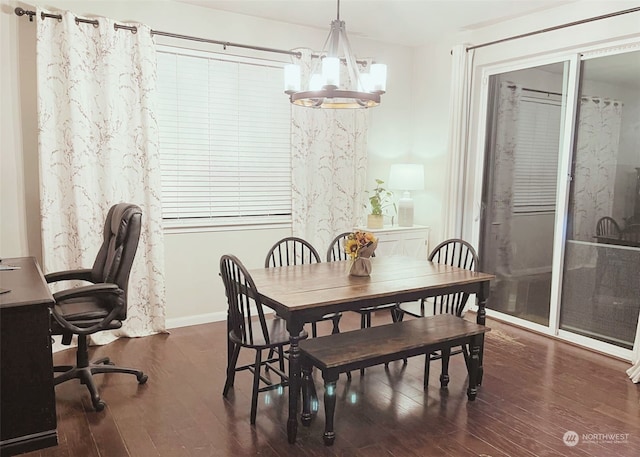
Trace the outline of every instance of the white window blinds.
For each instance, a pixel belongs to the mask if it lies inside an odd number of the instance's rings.
[[[282,64],[263,60],[239,58],[166,47],[161,47],[158,54],[158,74],[160,145],[162,180],[163,219],[166,225],[228,225],[283,222],[291,221],[290,105],[282,89]]]
[[[513,208],[513,213],[526,213],[555,211],[560,132],[561,126],[561,101],[545,98],[523,97],[518,115],[518,126],[514,159]]]

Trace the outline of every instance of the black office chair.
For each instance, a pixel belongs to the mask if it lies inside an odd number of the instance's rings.
[[[319,254],[315,248],[307,241],[298,237],[286,237],[275,243],[269,250],[265,259],[265,268],[302,264],[317,263],[321,261]],[[318,321],[324,321],[331,320],[333,325],[332,329],[332,333],[339,333],[339,324],[341,317],[341,313],[331,313],[321,317]],[[312,337],[317,337],[317,328],[316,321],[311,323],[312,327]]]
[[[228,362],[227,375],[222,396],[227,397],[230,388],[234,385],[235,373],[239,371],[248,370],[253,373],[253,381],[250,423],[255,424],[256,418],[258,393],[277,389],[288,385],[288,377],[285,372],[284,361],[284,346],[289,344],[290,339],[285,319],[266,319],[258,291],[252,278],[244,266],[234,255],[223,255],[220,260],[220,272],[224,285],[229,308],[228,317],[228,337],[232,347],[231,356]],[[236,367],[240,351],[243,347],[255,350],[255,356],[254,363]],[[272,350],[278,355],[262,360],[262,352],[266,349]],[[272,381],[267,373],[268,369],[279,377],[279,382]],[[303,331],[300,335],[300,339],[306,339],[308,335]],[[260,372],[265,368],[264,375]]]
[[[414,302],[400,303],[396,305],[399,321],[403,320],[405,314],[418,318],[446,313],[461,317],[469,297],[469,293],[463,292],[427,298]],[[478,263],[478,255],[471,244],[461,239],[450,239],[441,243],[433,249],[428,258],[431,261],[474,271]],[[441,387],[445,387],[448,383],[448,364],[450,356],[462,353],[465,358],[465,364],[469,362],[468,348],[464,345],[451,352],[441,351],[429,354],[425,357],[424,382],[424,388],[428,388],[428,381],[430,361],[442,359]]]
[[[103,241],[92,268],[57,272],[44,275],[48,283],[71,280],[82,280],[93,284],[60,291],[53,294],[55,303],[51,309],[51,332],[55,335],[62,335],[62,344],[70,344],[73,335],[78,335],[77,359],[76,366],[55,366],[53,372],[64,372],[54,379],[54,386],[76,377],[88,388],[94,409],[101,412],[106,404],[101,400],[92,376],[101,373],[126,373],[135,375],[139,384],[144,384],[148,378],[141,370],[116,366],[107,358],[89,362],[87,336],[104,330],[119,329],[127,316],[127,291],[129,278],[140,235],[142,211],[138,206],[126,203],[120,203],[111,207],[106,217]]]

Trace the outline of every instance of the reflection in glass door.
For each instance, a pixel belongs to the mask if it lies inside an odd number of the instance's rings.
[[[640,308],[640,51],[636,51],[582,61],[579,108],[576,129],[565,248],[560,315],[560,329],[632,350]]]
[[[558,165],[563,124],[567,63],[557,63],[490,76],[490,86],[483,187],[480,244],[480,270],[496,274],[487,308],[545,326],[549,324],[554,231],[556,208]]]

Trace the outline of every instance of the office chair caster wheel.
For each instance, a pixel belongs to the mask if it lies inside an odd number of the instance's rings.
[[[148,378],[149,377],[145,374],[141,373],[142,374],[137,375],[137,380],[139,384],[144,384],[147,382]]]
[[[93,406],[96,412],[100,412],[103,411],[106,405],[107,404],[103,401],[99,399],[97,400],[92,400]]]

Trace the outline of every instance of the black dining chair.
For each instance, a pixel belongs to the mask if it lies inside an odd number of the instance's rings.
[[[345,243],[348,237],[353,232],[343,232],[335,237],[331,242],[327,250],[326,258],[327,262],[336,261],[343,261],[348,259],[348,255],[345,250]],[[397,322],[396,304],[385,304],[387,305],[382,305],[366,307],[355,311],[360,315],[360,324],[361,328],[367,328],[372,326],[372,314],[377,311],[384,310],[390,310],[392,322]],[[360,370],[361,375],[364,375],[365,369]],[[375,257],[375,251],[372,256]]]
[[[269,250],[265,259],[265,268],[303,264],[318,263],[321,261],[320,256],[316,249],[307,241],[298,237],[285,237],[274,244]],[[320,321],[332,321],[332,334],[339,333],[339,324],[342,314],[340,313],[332,313],[322,316],[318,321],[311,322],[312,330],[312,337],[317,337],[317,322]]]
[[[596,227],[596,236],[599,237],[618,239],[620,239],[621,235],[621,229],[613,217],[605,216],[600,218],[597,222]]]
[[[469,297],[467,292],[458,292],[451,294],[425,298],[414,302],[398,303],[396,306],[398,321],[402,321],[405,314],[417,318],[437,315],[446,313],[461,317]],[[428,260],[438,263],[474,271],[478,264],[478,255],[471,244],[461,239],[449,239],[436,246],[428,256]],[[439,351],[426,355],[424,373],[424,388],[428,388],[428,380],[430,368],[430,362],[434,360],[442,360],[442,373],[440,378],[441,386],[445,388],[448,383],[448,365],[450,356],[462,353],[467,364],[469,360],[468,348],[463,345],[458,349],[451,351]]]
[[[224,284],[228,305],[228,341],[231,351],[223,393],[224,398],[228,396],[229,390],[233,387],[236,372],[247,370],[253,373],[252,393],[250,423],[255,425],[256,419],[258,394],[288,386],[288,376],[285,372],[284,347],[289,344],[290,338],[284,319],[267,319],[255,284],[250,274],[240,260],[232,255],[223,255],[220,260],[220,275]],[[237,366],[241,348],[255,350],[255,357],[253,363]],[[265,349],[274,353],[263,360],[262,353]],[[308,335],[304,331],[298,336],[302,339],[306,339]],[[272,380],[270,372],[277,376],[278,380]]]
[[[326,257],[328,262],[333,261],[341,261],[349,259],[344,247],[345,243],[351,232],[345,232],[336,236],[331,242],[328,248]],[[395,304],[386,304],[388,305],[383,305],[367,307],[356,311],[361,316],[361,328],[371,327],[371,317],[373,312],[381,310],[390,310],[392,321],[395,322],[396,320]],[[375,257],[375,252],[372,256]]]

